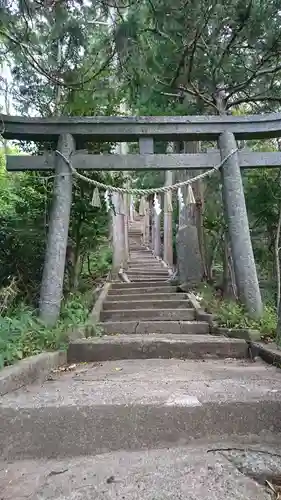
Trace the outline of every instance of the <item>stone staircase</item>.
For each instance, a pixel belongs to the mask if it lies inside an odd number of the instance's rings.
[[[105,334],[100,337],[79,339],[70,343],[68,353],[69,367],[52,371],[44,382],[39,381],[4,395],[0,402],[0,479],[2,500],[142,500],[194,499],[199,500],[268,500],[272,498],[265,487],[265,478],[280,477],[281,465],[281,372],[275,366],[269,366],[258,360],[254,363],[247,359],[247,345],[246,341],[209,335],[209,323],[199,321],[187,295],[169,284],[169,270],[141,244],[140,222],[130,226],[131,259],[127,272],[131,283],[112,282],[99,319]]]
[[[141,220],[129,224],[130,261],[126,273],[130,283],[113,282],[103,303],[103,307],[100,316],[100,326],[104,335],[100,338],[91,338],[82,342],[78,341],[70,344],[69,351],[69,361],[99,361],[111,359],[178,358],[200,359],[205,357],[238,358],[247,356],[247,346],[244,341],[210,335],[210,327],[208,322],[198,320],[196,312],[188,298],[188,293],[177,292],[177,287],[170,284],[170,273],[164,262],[154,256],[152,252],[142,244]]]

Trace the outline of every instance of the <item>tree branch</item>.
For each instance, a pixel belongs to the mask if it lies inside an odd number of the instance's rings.
[[[213,70],[213,77],[214,79],[217,69],[221,67],[224,58],[229,51],[231,47],[234,43],[238,36],[244,28],[250,16],[251,11],[253,2],[253,0],[250,0],[247,9],[246,7],[246,12],[242,22],[241,23],[236,30],[232,32],[232,35],[229,41],[223,50],[221,56],[218,61]]]
[[[40,65],[27,46],[15,38],[5,32],[0,29],[0,35],[2,35],[14,44],[20,47],[25,57],[30,65],[43,76],[45,77],[55,85],[74,90],[80,90],[78,89],[84,87],[82,86],[97,78],[107,67],[112,60],[114,56],[114,52],[111,53],[96,73],[86,80],[78,81],[71,84],[68,84],[50,75],[47,70]],[[30,57],[31,61],[27,58]]]
[[[246,96],[236,100],[228,104],[227,103],[226,109],[230,109],[231,107],[241,105],[239,104],[244,104],[254,102],[267,102],[265,101],[272,102],[280,102],[281,104],[281,96],[279,97],[270,96],[262,95],[256,95],[254,96]]]
[[[251,76],[239,84],[235,87],[229,87],[224,89],[227,94],[228,94],[227,99],[229,99],[233,94],[243,90],[245,88],[257,78],[264,75],[268,74],[277,73],[281,69],[281,65],[265,69],[261,69],[272,57],[274,48],[281,37],[281,32],[278,38],[276,38],[269,51],[264,55],[259,63],[253,72]],[[278,54],[273,54],[276,55]]]

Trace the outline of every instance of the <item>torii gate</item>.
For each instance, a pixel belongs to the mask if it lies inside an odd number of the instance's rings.
[[[180,116],[158,117],[71,117],[49,118],[28,118],[12,116],[2,116],[4,127],[3,138],[9,139],[57,143],[57,148],[67,159],[71,158],[73,168],[82,170],[136,170],[147,169],[176,170],[183,169],[202,170],[211,168],[227,157],[237,148],[236,139],[257,139],[281,136],[281,114],[242,116]],[[240,168],[271,167],[281,168],[281,153],[257,153],[239,151],[228,158],[222,170],[223,196],[233,258],[236,284],[239,298],[251,314],[258,316],[262,313],[262,304],[252,247]],[[35,156],[7,156],[7,171],[42,170],[55,169],[53,209],[49,229],[46,257],[42,281],[40,308],[41,317],[48,324],[54,324],[59,315],[62,292],[72,193],[72,177],[65,161],[54,153],[49,155]],[[210,140],[218,142],[219,150],[209,153],[185,154],[154,154],[154,140],[173,141],[195,141]],[[95,155],[75,150],[75,143],[81,148],[86,140],[98,142],[139,142],[139,154],[118,155],[114,154]]]

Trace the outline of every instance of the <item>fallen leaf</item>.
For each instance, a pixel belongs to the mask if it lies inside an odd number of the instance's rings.
[[[63,470],[55,471],[55,470],[50,472],[48,475],[49,476],[57,475],[62,474],[68,471],[68,468],[67,468]]]
[[[76,368],[77,365],[76,364],[72,364],[68,366],[68,370],[72,370]]]
[[[113,483],[115,480],[114,476],[111,476],[106,479],[106,483],[109,484]]]

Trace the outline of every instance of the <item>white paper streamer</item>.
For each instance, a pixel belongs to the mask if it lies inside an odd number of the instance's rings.
[[[186,201],[187,205],[192,205],[196,204],[196,203],[192,187],[190,184],[188,186],[187,197]]]
[[[104,194],[105,204],[106,202],[106,207],[107,213],[110,209],[109,193],[107,189]]]
[[[179,206],[180,212],[184,207],[185,206],[184,203],[183,194],[181,188],[178,188],[178,196]]]
[[[156,215],[160,215],[161,211],[162,211],[161,208],[159,200],[157,195],[155,193],[154,195],[154,208]]]

